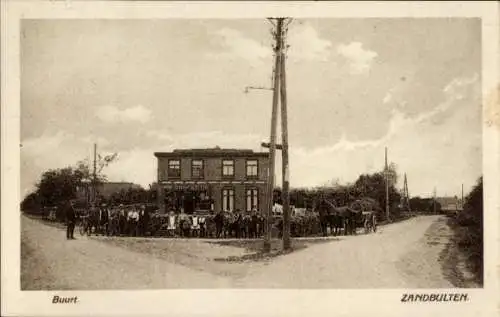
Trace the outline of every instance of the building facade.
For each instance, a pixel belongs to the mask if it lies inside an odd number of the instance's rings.
[[[175,150],[171,152],[159,152],[153,153],[157,159],[158,207],[164,212],[171,210],[177,211],[184,210],[187,214],[199,211],[249,211],[255,208],[261,211],[265,210],[267,202],[267,186],[269,162],[269,154],[264,152],[255,152],[251,150],[227,149],[214,148],[210,149]]]

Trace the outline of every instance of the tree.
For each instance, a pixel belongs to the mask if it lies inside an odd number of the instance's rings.
[[[31,213],[35,213],[39,211],[40,209],[40,198],[38,194],[39,193],[33,192],[26,196],[21,203],[21,210],[24,211]]]
[[[360,175],[354,184],[354,192],[358,199],[365,197],[371,198],[378,202],[379,206],[386,206],[386,183],[384,172],[378,172],[373,174],[366,174]],[[397,173],[395,169],[395,165],[391,164],[389,178],[389,198],[391,213],[396,219],[399,215],[399,210],[397,205],[401,199],[401,195],[395,187],[395,180],[397,180]]]
[[[69,200],[77,198],[78,189],[83,186],[83,179],[91,180],[93,175],[93,171],[91,171],[89,160],[80,160],[75,166],[49,170],[42,173],[40,180],[36,185],[35,191],[31,193],[22,201],[21,206],[22,210],[26,210],[29,206],[36,203],[39,207],[48,206],[59,206]],[[106,177],[102,172],[104,168],[117,159],[117,153],[103,157],[99,155],[97,162],[96,177],[97,183],[106,181]]]
[[[412,211],[419,212],[433,212],[434,208],[434,199],[430,198],[422,198],[418,196],[410,198],[410,204]],[[437,202],[436,203],[436,210],[440,210],[441,209],[441,205]]]
[[[466,197],[463,211],[460,212],[457,217],[457,222],[460,227],[457,233],[458,245],[460,249],[467,257],[468,263],[481,284],[483,281],[483,179],[481,176],[472,190]]]
[[[103,182],[107,181],[107,178],[103,171],[107,166],[118,159],[118,153],[114,153],[112,154],[103,156],[100,154],[97,155],[96,162],[96,185]],[[76,166],[77,174],[82,177],[79,179],[85,179],[92,180],[94,175],[93,174],[93,163],[89,159],[85,159],[77,162]]]
[[[76,197],[76,187],[79,182],[78,175],[71,167],[67,167],[67,168],[50,170],[43,173],[40,181],[36,186],[35,194],[39,196],[41,205],[46,206],[56,206],[62,202]]]

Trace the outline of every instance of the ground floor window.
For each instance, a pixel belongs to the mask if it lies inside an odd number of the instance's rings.
[[[233,211],[234,209],[234,191],[235,190],[226,188],[222,190],[222,205],[223,211]]]
[[[165,207],[167,211],[171,210],[178,211],[183,210],[187,213],[190,214],[197,211],[210,211],[213,207],[213,200],[210,196],[208,192],[203,190],[204,191],[166,191],[165,196]]]
[[[254,189],[247,189],[246,192],[246,209],[247,211],[251,211],[254,207],[257,209],[258,209],[258,189],[252,188]]]

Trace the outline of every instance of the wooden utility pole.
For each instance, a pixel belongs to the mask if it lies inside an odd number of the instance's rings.
[[[273,33],[275,38],[276,43],[274,48],[275,58],[275,62],[273,82],[273,98],[272,105],[271,128],[270,134],[269,157],[268,182],[268,186],[267,190],[268,194],[268,200],[265,223],[266,229],[264,243],[264,252],[270,252],[271,248],[271,226],[272,210],[274,201],[273,200],[275,171],[276,132],[277,134],[277,117],[279,97],[280,77],[281,60],[282,30],[283,20],[277,19],[276,28]]]
[[[464,195],[463,186],[463,182],[461,185],[461,210],[465,209],[464,208]]]
[[[289,165],[288,142],[287,108],[286,79],[286,74],[285,65],[286,61],[285,50],[286,25],[281,37],[280,49],[281,61],[280,75],[281,111],[282,152],[282,190],[283,212],[283,249],[288,251],[291,247],[290,234],[290,206],[289,183]],[[282,18],[278,18],[278,23],[283,23],[288,19]]]
[[[404,202],[405,204],[408,212],[411,212],[410,200],[409,195],[408,185],[407,180],[407,176],[405,172],[404,177],[404,187],[403,192],[404,198],[403,196]]]
[[[97,196],[96,188],[97,184],[97,175],[96,171],[97,157],[97,145],[98,144],[94,143],[93,163],[93,198],[92,196],[93,205],[94,207],[97,202],[96,200]]]
[[[385,205],[386,213],[386,218],[389,222],[390,218],[389,201],[389,176],[388,159],[387,155],[388,151],[387,147],[385,147],[385,173],[386,201],[386,207]]]
[[[436,187],[434,187],[433,196],[434,197],[433,202],[433,213],[436,214]]]

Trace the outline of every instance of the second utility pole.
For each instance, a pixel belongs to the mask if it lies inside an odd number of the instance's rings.
[[[390,222],[390,216],[389,197],[389,170],[387,153],[388,151],[386,146],[385,149],[385,182],[386,206],[385,205],[386,213],[386,220]]]
[[[275,62],[273,84],[273,97],[272,106],[271,129],[270,133],[269,156],[268,181],[268,186],[267,190],[268,194],[267,213],[265,223],[266,227],[264,243],[264,252],[270,252],[271,248],[271,228],[272,210],[274,203],[274,189],[275,167],[276,138],[277,130],[277,120],[279,89],[280,85],[281,47],[282,42],[281,38],[282,34],[282,19],[277,20],[276,30],[274,34],[276,42],[274,49],[275,55]]]
[[[284,37],[280,36],[281,41],[280,46],[281,63],[280,74],[281,84],[280,82],[281,104],[281,121],[282,143],[282,190],[283,212],[283,250],[288,250],[291,248],[290,233],[290,211],[289,178],[289,167],[288,144],[287,105],[286,85],[285,56],[285,44]],[[278,23],[283,23],[284,18],[278,19]]]
[[[92,196],[93,201],[93,205],[95,206],[97,202],[96,203],[97,193],[96,189],[97,183],[96,162],[97,160],[97,145],[98,144],[94,143],[94,150],[93,157],[94,155],[93,162],[93,198]]]

